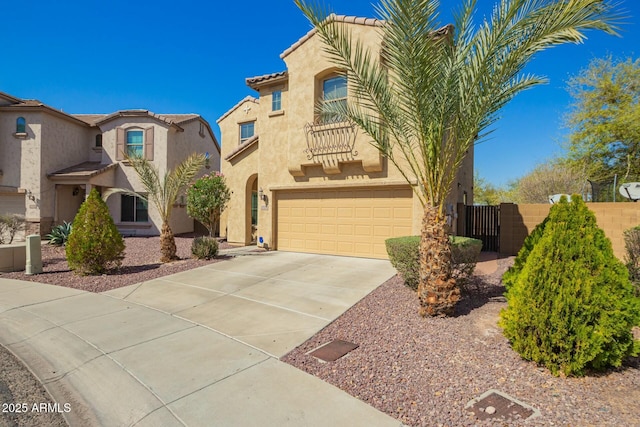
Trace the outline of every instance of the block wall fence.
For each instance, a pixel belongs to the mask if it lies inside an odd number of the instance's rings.
[[[500,253],[507,255],[516,255],[522,246],[525,239],[535,226],[544,220],[551,208],[551,204],[522,204],[502,203],[500,207]],[[619,259],[623,260],[625,256],[624,231],[640,224],[640,203],[587,203],[588,208],[595,214],[598,226],[604,230],[606,236],[611,240],[614,253]]]

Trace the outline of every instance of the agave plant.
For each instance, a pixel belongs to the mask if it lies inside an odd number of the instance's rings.
[[[67,241],[72,230],[72,223],[64,221],[63,224],[58,225],[52,228],[51,233],[47,234],[46,237],[49,241],[49,245],[61,246],[66,245]]]

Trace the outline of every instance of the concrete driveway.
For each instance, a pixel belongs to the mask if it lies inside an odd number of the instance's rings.
[[[397,421],[328,384],[281,362],[277,359],[306,340],[395,273],[388,261],[280,252],[241,255],[233,259],[101,294],[95,294],[49,285],[0,279],[0,342],[21,358],[44,384],[59,404],[70,403],[72,410],[66,416],[71,425],[197,426],[201,425],[252,426],[401,425]]]

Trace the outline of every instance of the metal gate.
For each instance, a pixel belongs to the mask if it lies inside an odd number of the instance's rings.
[[[500,230],[500,206],[465,206],[465,225],[464,236],[481,240],[483,244],[482,251],[499,252]]]

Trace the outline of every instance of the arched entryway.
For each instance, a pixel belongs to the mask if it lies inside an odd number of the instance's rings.
[[[256,243],[258,232],[258,179],[258,175],[254,174],[247,180],[246,191],[246,199],[245,204],[246,208],[245,212],[246,224],[245,228],[246,232],[245,238],[245,242],[250,243]]]

